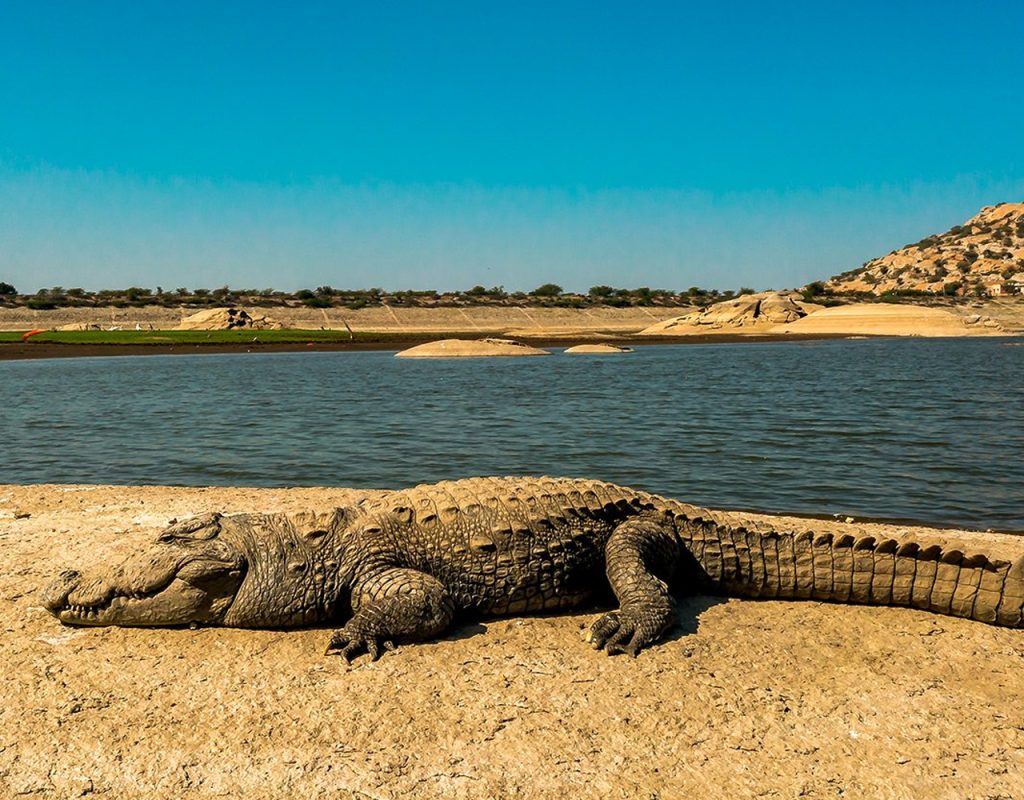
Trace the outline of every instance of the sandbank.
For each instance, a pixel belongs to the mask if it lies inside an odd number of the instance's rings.
[[[622,354],[634,352],[632,348],[617,344],[599,343],[595,344],[583,344],[577,345],[567,348],[564,352],[568,354]]]
[[[359,661],[352,667],[322,655],[329,628],[296,631],[91,629],[63,628],[39,606],[37,591],[61,569],[111,558],[149,539],[166,521],[202,510],[288,510],[353,502],[364,494],[343,489],[265,489],[0,485],[0,616],[5,634],[0,663],[0,796],[159,798],[229,796],[493,798],[638,797],[1014,797],[1024,785],[1024,632],[905,609],[697,597],[680,600],[679,626],[665,642],[634,659],[607,658],[580,640],[596,611],[465,623],[438,642],[403,647],[374,664]],[[820,522],[824,526],[886,535],[887,526]]]
[[[550,356],[549,351],[505,339],[484,338],[486,339],[447,339],[427,342],[396,353],[396,358],[458,358]]]
[[[1007,334],[998,323],[987,324],[976,315],[964,316],[945,309],[906,304],[862,303],[822,309],[793,322],[773,328],[771,333],[810,333],[851,334],[885,336],[952,337],[960,336],[998,336]]]

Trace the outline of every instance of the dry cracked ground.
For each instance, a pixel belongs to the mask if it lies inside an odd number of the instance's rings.
[[[0,621],[3,631],[0,695],[0,796],[137,798],[266,797],[395,798],[399,797],[884,798],[1024,798],[1024,633],[907,610],[800,603],[693,598],[680,602],[680,626],[665,643],[634,660],[597,654],[580,639],[594,613],[503,620],[465,625],[440,642],[402,648],[377,663],[351,666],[322,655],[330,631],[64,629],[38,606],[37,590],[62,568],[109,558],[145,539],[169,519],[206,509],[270,510],[343,503],[354,494],[343,490],[186,489],[153,487],[0,486]]]

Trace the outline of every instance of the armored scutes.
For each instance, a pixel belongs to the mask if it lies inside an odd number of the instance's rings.
[[[601,616],[591,627],[590,642],[610,653],[635,653],[656,641],[675,620],[671,590],[913,607],[1009,627],[1024,628],[1024,551],[995,538],[991,547],[1006,552],[971,555],[939,543],[769,529],[738,514],[712,511],[608,483],[578,479],[511,477],[449,481],[390,493],[377,500],[323,513],[206,515],[167,528],[150,548],[103,576],[64,572],[44,593],[44,605],[64,623],[78,625],[171,626],[197,623],[251,628],[292,627],[344,620],[327,649],[348,659],[366,651],[373,659],[397,643],[430,639],[443,633],[456,615],[494,616],[572,608],[615,596],[619,607]]]

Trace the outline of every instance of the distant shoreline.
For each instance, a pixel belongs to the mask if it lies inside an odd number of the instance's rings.
[[[87,357],[237,353],[358,352],[402,349],[451,336],[443,333],[431,332],[396,336],[392,334],[378,340],[366,338],[350,342],[316,342],[173,344],[126,345],[120,344],[70,344],[32,341],[0,343],[0,361]],[[616,343],[633,346],[680,344],[758,343],[771,342],[797,342],[866,337],[847,334],[723,334],[719,333],[678,336],[645,336],[610,334],[607,339]],[[521,337],[522,341],[538,347],[567,347],[580,344],[591,344],[604,338],[587,332],[579,336]],[[471,338],[462,333],[458,338]]]

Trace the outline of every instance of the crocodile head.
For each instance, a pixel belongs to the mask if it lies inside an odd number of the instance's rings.
[[[241,551],[220,535],[220,515],[207,515],[164,530],[148,549],[131,556],[114,569],[83,574],[75,570],[63,572],[43,593],[43,605],[63,623],[75,625],[163,626],[194,623],[217,624],[222,620],[244,580],[248,562]]]
[[[283,627],[314,622],[324,617],[335,597],[326,593],[337,584],[337,565],[324,555],[325,545],[344,522],[344,509],[325,515],[287,515],[281,514],[225,516],[211,514],[187,520],[162,531],[153,543],[115,567],[84,573],[74,570],[63,572],[42,594],[42,604],[64,624],[90,626],[171,626],[195,624],[240,627]]]

